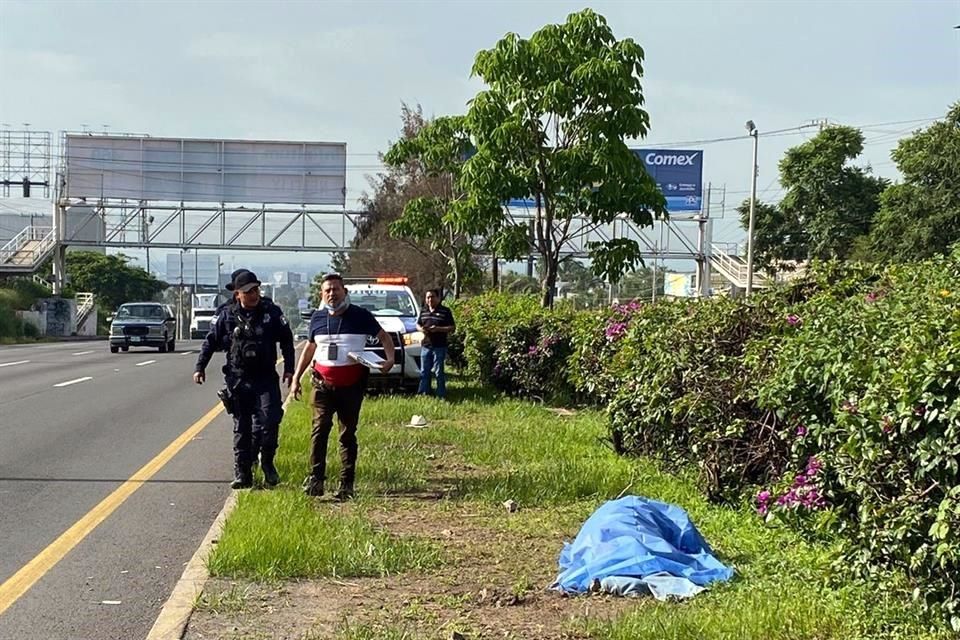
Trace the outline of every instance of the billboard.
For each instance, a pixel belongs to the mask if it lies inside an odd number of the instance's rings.
[[[189,286],[218,286],[220,278],[220,258],[219,254],[202,253],[192,250],[187,253],[171,252],[166,255],[166,268],[165,279],[168,284],[175,285],[181,283],[181,273],[182,275],[182,284]]]
[[[94,207],[85,205],[76,205],[65,208],[63,238],[69,241],[92,242],[96,243],[103,242],[106,236],[106,224]]]
[[[701,150],[651,149],[633,149],[643,162],[647,171],[654,179],[667,200],[667,210],[673,212],[700,211],[702,206],[702,186],[703,154]]]
[[[672,212],[689,212],[702,211],[702,178],[703,150],[647,149],[631,149],[642,160],[648,173],[655,181],[666,199],[667,211]],[[530,208],[535,206],[535,199],[511,199],[508,203],[508,207]]]
[[[193,139],[67,134],[63,151],[66,183],[64,195],[71,198],[101,199],[106,198],[183,202],[345,205],[346,143],[253,141],[247,140]]]
[[[664,295],[677,298],[694,297],[696,293],[695,284],[695,275],[687,273],[679,273],[669,272],[665,274],[664,285]]]

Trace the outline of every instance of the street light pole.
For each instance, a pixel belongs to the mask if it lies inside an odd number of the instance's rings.
[[[752,172],[747,244],[747,259],[746,296],[749,297],[752,293],[753,287],[754,265],[754,236],[757,180],[758,166],[758,130],[752,120],[748,120],[746,125],[749,135],[753,137]]]
[[[178,299],[177,320],[176,333],[178,341],[183,341],[183,336],[182,326],[183,324],[183,290],[184,286],[183,269],[183,255],[184,251],[181,247],[179,254],[179,286]]]

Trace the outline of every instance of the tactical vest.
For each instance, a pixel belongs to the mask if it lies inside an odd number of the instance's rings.
[[[235,322],[230,338],[231,340],[228,358],[231,367],[238,376],[251,376],[271,369],[272,362],[264,363],[271,358],[266,356],[263,346],[265,341],[265,333],[263,323],[263,317],[266,311],[264,306],[261,302],[250,314],[244,314],[239,304],[235,303],[230,307],[230,312]]]

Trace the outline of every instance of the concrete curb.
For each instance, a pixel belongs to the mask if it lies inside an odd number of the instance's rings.
[[[195,599],[202,591],[209,576],[206,563],[214,544],[220,537],[225,521],[236,505],[237,499],[236,490],[228,496],[223,507],[198,548],[187,565],[147,636],[145,640],[180,640],[192,615]]]
[[[237,504],[237,491],[233,490],[227,498],[221,511],[213,523],[176,584],[170,596],[163,606],[154,624],[144,640],[181,640],[192,615],[196,597],[201,594],[209,576],[206,563],[215,542],[219,540],[225,521]],[[292,395],[288,393],[282,405],[285,412],[293,398]]]

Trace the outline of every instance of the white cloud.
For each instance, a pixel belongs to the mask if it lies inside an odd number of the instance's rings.
[[[85,73],[88,67],[80,56],[51,50],[17,50],[5,48],[0,48],[0,64],[4,68],[3,75],[13,77],[14,73],[48,77],[52,75],[70,77]]]

